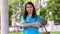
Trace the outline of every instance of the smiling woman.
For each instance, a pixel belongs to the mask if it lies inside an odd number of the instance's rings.
[[[25,5],[25,9],[24,14],[21,18],[20,24],[20,28],[24,28],[22,33],[25,34],[39,34],[39,27],[42,26],[41,20],[39,15],[36,15],[36,11],[34,6],[32,2],[27,2]]]

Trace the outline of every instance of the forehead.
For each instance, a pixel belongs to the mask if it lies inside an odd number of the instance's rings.
[[[30,4],[25,5],[28,7],[29,6],[33,6]]]

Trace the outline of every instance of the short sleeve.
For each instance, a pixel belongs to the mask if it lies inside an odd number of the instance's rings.
[[[42,27],[42,23],[41,19],[39,15],[37,15],[37,22],[41,23],[40,24],[40,27]]]
[[[22,28],[23,24],[23,21],[24,19],[22,15],[20,22],[20,26],[18,27]]]

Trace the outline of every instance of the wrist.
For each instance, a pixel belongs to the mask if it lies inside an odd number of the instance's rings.
[[[31,26],[31,23],[28,23],[28,26]]]
[[[34,24],[35,23],[30,23],[30,26],[33,26]]]

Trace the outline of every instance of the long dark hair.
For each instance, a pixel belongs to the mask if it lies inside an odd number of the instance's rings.
[[[34,18],[36,14],[36,11],[34,6],[32,2],[28,2],[25,4],[25,8],[23,9],[25,9],[24,14],[24,19],[26,19],[26,17],[28,14],[27,10],[26,9],[27,4],[29,4],[33,6],[32,18]]]

